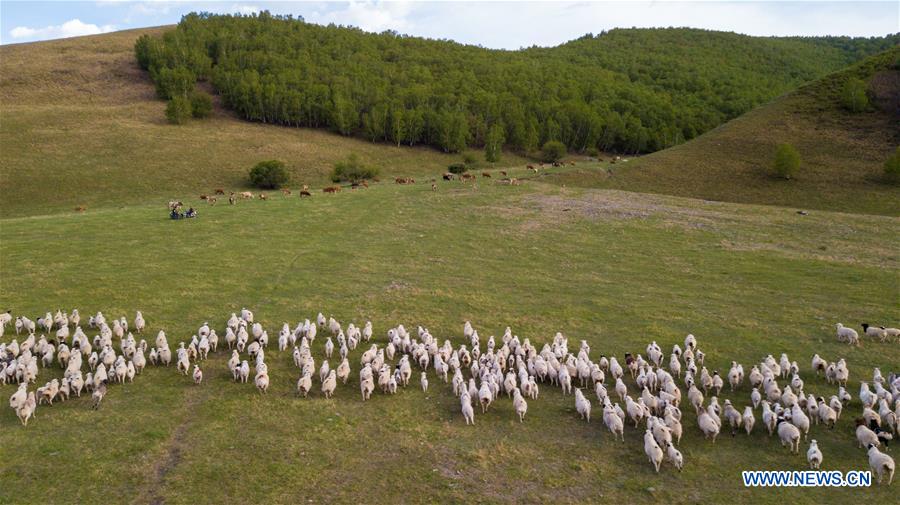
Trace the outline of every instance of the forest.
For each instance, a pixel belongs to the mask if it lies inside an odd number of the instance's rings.
[[[297,127],[327,128],[338,133],[399,145],[426,144],[450,153],[472,147],[495,151],[500,146],[528,154],[548,141],[561,141],[571,152],[607,151],[625,153],[651,152],[684,142],[808,81],[837,70],[865,56],[898,45],[900,34],[877,38],[821,37],[753,37],[725,32],[678,28],[654,29],[619,29],[587,35],[553,48],[533,47],[510,51],[402,35],[395,32],[369,33],[353,27],[315,25],[290,16],[275,16],[265,11],[249,16],[194,13],[184,16],[175,28],[158,37],[142,35],[134,45],[138,65],[147,70],[161,99],[198,102],[198,82],[207,82],[230,110],[247,120]]]

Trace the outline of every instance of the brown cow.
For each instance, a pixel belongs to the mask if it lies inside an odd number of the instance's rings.
[[[486,172],[482,172],[482,176],[485,178],[490,178],[492,177],[490,173],[485,171]]]
[[[200,201],[201,200],[206,200],[210,197],[207,195],[203,194],[199,196]]]
[[[311,197],[311,193],[308,190],[304,189],[305,190],[301,190],[299,194],[301,199],[302,198],[305,196],[308,197]]]
[[[224,189],[215,189],[215,194],[218,195],[224,195],[225,193]]]
[[[341,191],[341,190],[340,186],[332,186],[324,188],[323,187],[323,192],[326,193],[336,193]]]

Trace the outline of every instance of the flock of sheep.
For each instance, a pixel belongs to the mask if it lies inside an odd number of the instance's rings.
[[[678,448],[682,435],[683,385],[688,405],[695,410],[699,431],[714,443],[721,430],[753,432],[758,411],[765,430],[796,454],[814,425],[832,428],[852,398],[846,389],[850,372],[844,358],[831,363],[815,354],[810,369],[836,390],[829,398],[806,392],[799,365],[783,353],[778,361],[770,353],[745,376],[743,365],[733,361],[725,378],[704,366],[705,357],[693,335],[686,336],[683,347],[675,344],[668,356],[655,341],[646,346],[645,355],[626,353],[623,360],[602,355],[592,360],[590,346],[584,341],[570,351],[569,340],[559,332],[539,349],[527,338],[521,339],[507,327],[502,337],[483,340],[468,321],[463,328],[464,343],[454,347],[448,339],[441,342],[420,326],[412,336],[402,324],[388,330],[385,344],[372,343],[359,357],[359,387],[363,402],[377,389],[389,395],[410,384],[414,365],[420,369],[419,386],[427,392],[430,372],[459,398],[461,414],[466,424],[475,424],[476,406],[484,415],[496,402],[511,401],[519,420],[524,423],[530,403],[538,399],[541,386],[559,387],[564,395],[574,394],[576,412],[587,422],[591,421],[593,391],[604,424],[616,440],[625,441],[625,423],[644,428],[644,452],[657,473],[666,460],[680,471],[685,461]],[[266,393],[271,383],[265,359],[270,337],[249,309],[228,318],[222,337],[206,322],[188,342],[179,342],[173,356],[165,331],[159,331],[151,347],[144,338],[138,341],[130,330],[143,335],[147,323],[139,310],[131,323],[124,317],[110,321],[100,312],[89,317],[87,328],[96,334],[91,340],[82,328],[79,311],[49,313],[35,320],[0,313],[0,339],[12,322],[16,338],[0,344],[0,384],[19,384],[8,403],[25,427],[39,406],[91,393],[93,409],[98,409],[111,384],[131,382],[148,365],[169,366],[174,358],[176,370],[202,385],[202,363],[223,344],[231,351],[227,366],[235,382],[248,383],[251,377],[259,393]],[[278,352],[290,351],[299,373],[296,394],[307,397],[317,380],[322,394],[328,398],[351,377],[350,352],[373,338],[373,323],[345,326],[319,313],[315,321],[305,320],[292,328],[285,322],[276,337]],[[862,409],[855,425],[859,448],[866,448],[871,471],[891,484],[896,462],[879,449],[900,432],[900,377],[891,372],[886,379],[876,367],[870,384],[862,381],[858,396]],[[727,383],[731,391],[750,386],[749,402],[743,409],[717,397]],[[64,374],[29,392],[41,368],[62,367]],[[885,341],[900,336],[898,329],[864,325],[865,335]],[[811,439],[806,456],[811,469],[818,469],[825,458],[815,439]],[[837,324],[838,340],[860,345],[856,330]],[[312,347],[320,331],[326,334],[321,363],[317,366]],[[626,374],[635,386],[625,385]],[[340,360],[333,369],[331,359]]]

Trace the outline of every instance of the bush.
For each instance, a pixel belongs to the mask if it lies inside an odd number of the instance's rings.
[[[193,117],[198,118],[205,118],[211,115],[213,107],[212,98],[208,93],[201,91],[196,91],[191,98],[191,108]]]
[[[165,113],[169,122],[173,124],[182,124],[186,123],[192,114],[191,102],[185,96],[175,96],[168,102]]]
[[[476,167],[477,162],[477,158],[475,156],[470,153],[465,153],[463,156],[463,163],[468,167],[471,169]]]
[[[563,158],[566,154],[566,147],[562,142],[556,141],[547,141],[542,147],[542,154],[545,162],[556,162]]]
[[[375,178],[378,173],[378,169],[363,166],[359,160],[357,155],[351,154],[346,160],[335,163],[331,177],[332,182],[338,183],[343,181],[354,182],[358,182],[362,180]]]
[[[800,156],[797,150],[790,144],[780,144],[776,150],[773,171],[776,176],[786,179],[790,179],[796,172],[799,168],[800,164]]]
[[[464,173],[468,171],[468,167],[463,163],[454,163],[448,166],[448,172],[455,174],[460,174]]]
[[[596,158],[599,157],[600,152],[598,148],[594,147],[590,147],[586,150],[586,154],[590,157]]]
[[[869,109],[869,100],[866,91],[866,84],[861,80],[857,78],[849,78],[844,84],[841,93],[841,102],[844,108],[852,112],[863,112]]]
[[[893,155],[886,160],[884,166],[884,171],[886,179],[890,182],[896,184],[900,183],[900,146],[898,146]]]
[[[276,160],[261,161],[250,170],[249,177],[250,181],[253,186],[264,189],[278,189],[288,181],[288,174],[283,163]]]

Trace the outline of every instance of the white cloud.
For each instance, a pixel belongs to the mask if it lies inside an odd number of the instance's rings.
[[[261,10],[258,6],[252,5],[242,5],[236,4],[231,7],[230,12],[234,13],[246,15],[254,14],[260,12]]]
[[[114,31],[115,27],[112,25],[107,25],[99,26],[95,24],[85,23],[76,18],[65,22],[60,25],[52,25],[41,28],[35,28],[24,26],[19,26],[10,30],[9,34],[13,39],[33,41],[88,35],[92,35]]]
[[[349,1],[343,9],[329,9],[323,12],[315,11],[305,18],[308,21],[321,24],[327,24],[331,23],[355,26],[369,32],[380,32],[386,30],[393,30],[402,32],[413,29],[412,15],[412,6],[410,2],[396,1],[369,1]]]

